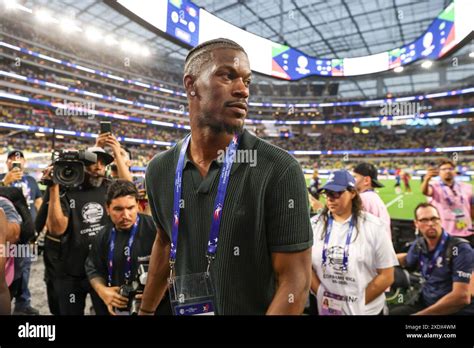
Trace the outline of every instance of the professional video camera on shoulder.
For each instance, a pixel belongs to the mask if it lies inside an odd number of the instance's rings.
[[[58,184],[65,188],[71,188],[79,186],[83,183],[85,178],[86,166],[93,164],[97,162],[97,154],[86,150],[63,150],[65,151],[60,151],[53,154],[53,161],[52,180],[48,179],[43,179],[43,184],[47,185]]]

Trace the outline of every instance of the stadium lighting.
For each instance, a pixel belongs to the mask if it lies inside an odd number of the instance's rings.
[[[4,2],[6,10],[12,11],[18,9],[27,12],[32,13],[32,10],[16,2],[18,1],[15,0],[4,0]]]
[[[109,34],[110,35],[107,35],[104,39],[106,45],[108,46],[112,46],[118,44],[118,42],[115,38],[114,36]]]
[[[88,27],[90,28],[87,28],[85,33],[88,40],[92,42],[96,42],[99,41],[102,37],[102,36],[101,32],[96,29],[92,27]]]
[[[401,73],[404,69],[404,67],[403,66],[399,66],[395,68],[394,67],[394,72],[399,73]]]
[[[421,65],[422,67],[422,68],[426,69],[430,69],[433,64],[433,62],[429,60],[424,61]]]
[[[68,33],[75,32],[73,31],[82,32],[82,29],[76,25],[74,21],[71,19],[63,19],[60,24],[60,26],[63,32]]]
[[[125,52],[134,54],[138,52],[139,50],[139,49],[138,45],[132,42],[125,40],[121,42],[121,49]]]
[[[146,47],[142,47],[140,51],[140,54],[145,57],[149,57],[150,55],[150,50]]]
[[[369,132],[369,130],[367,129],[362,129],[362,133],[364,134],[368,134]]]
[[[469,55],[470,58],[474,58],[474,50],[470,52]]]
[[[6,0],[4,1],[6,9],[8,10],[12,10],[16,8],[17,6],[17,2],[14,0]]]
[[[58,20],[56,19],[51,15],[49,11],[42,9],[37,12],[35,10],[35,14],[38,21],[44,24],[51,23],[51,22],[58,23]]]

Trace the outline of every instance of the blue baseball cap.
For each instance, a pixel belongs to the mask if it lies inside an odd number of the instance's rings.
[[[327,190],[337,192],[341,192],[345,190],[350,187],[355,188],[355,180],[353,176],[346,170],[338,170],[334,171],[330,174],[326,183],[319,191]]]

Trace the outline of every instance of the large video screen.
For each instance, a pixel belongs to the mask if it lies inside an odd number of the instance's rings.
[[[252,70],[270,76],[287,80],[298,80],[312,75],[333,77],[346,76],[357,76],[385,71],[423,59],[435,60],[443,57],[474,31],[474,21],[471,17],[474,13],[474,0],[454,0],[437,16],[422,35],[414,41],[388,51],[367,56],[330,59],[310,56],[296,49],[264,38],[246,31],[227,22],[187,0],[118,0],[118,4],[139,17],[159,30],[188,47],[193,47],[202,42],[212,39],[222,37],[232,39],[244,47],[249,56]]]

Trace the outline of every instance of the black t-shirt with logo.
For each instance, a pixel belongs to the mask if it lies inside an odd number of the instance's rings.
[[[61,239],[61,262],[63,262],[65,276],[66,275],[77,277],[86,277],[84,266],[87,257],[93,240],[105,227],[109,220],[105,207],[108,182],[104,182],[101,187],[80,187],[60,193],[60,201],[63,214],[69,219],[67,228]],[[45,201],[49,203],[49,190],[45,196]]]

